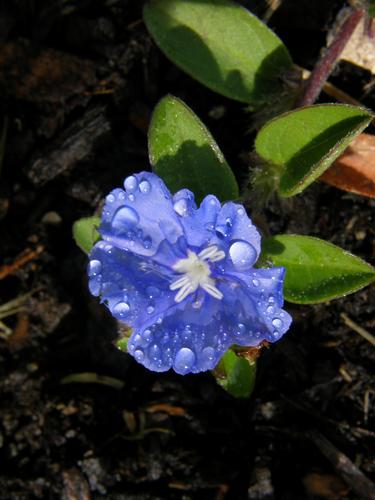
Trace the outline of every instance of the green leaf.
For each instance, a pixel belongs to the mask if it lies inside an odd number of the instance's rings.
[[[154,111],[149,130],[149,147],[150,161],[158,175],[164,180],[171,191],[175,192],[183,188],[187,188],[194,192],[198,203],[206,194],[214,194],[222,201],[234,199],[239,196],[238,186],[233,173],[216,143],[207,129],[190,108],[180,100],[172,96],[167,96],[159,102]]]
[[[375,0],[369,0],[368,13],[370,17],[375,17]]]
[[[286,48],[277,36],[257,18],[238,4],[225,0],[154,0],[144,6],[144,20],[148,29],[158,46],[174,63],[191,76],[211,89],[229,98],[259,106],[268,95],[278,91],[281,85],[281,74],[292,66],[292,61]]]
[[[256,362],[250,362],[246,359],[237,355],[233,350],[229,349],[224,355],[214,372],[217,382],[229,393],[233,396],[239,398],[248,398],[251,394],[254,388],[256,371]]]
[[[279,174],[279,192],[284,197],[289,197],[301,192],[324,172],[344,150],[352,140],[356,136],[369,124],[373,117],[370,113],[359,107],[344,105],[329,104],[310,106],[286,113],[270,121],[259,131],[255,143],[255,148],[258,155],[267,162],[280,167]]]
[[[94,245],[100,238],[97,228],[100,224],[100,218],[95,216],[91,216],[93,217],[84,218],[77,220],[73,225],[73,237],[76,243],[85,253],[89,253]]]
[[[313,237],[297,235],[279,235],[279,236],[263,239],[261,262],[270,261],[276,266],[282,266],[286,268],[286,275],[284,285],[284,296],[286,300],[296,303],[305,304],[322,302],[341,297],[358,290],[375,280],[375,269],[361,259],[328,242]]]

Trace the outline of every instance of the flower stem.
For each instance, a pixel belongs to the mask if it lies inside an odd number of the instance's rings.
[[[305,85],[301,95],[297,101],[296,107],[300,107],[313,104],[319,95],[325,83],[332,71],[344,48],[358,24],[366,12],[365,6],[360,3],[350,8],[350,12],[335,36],[332,42],[318,61]]]

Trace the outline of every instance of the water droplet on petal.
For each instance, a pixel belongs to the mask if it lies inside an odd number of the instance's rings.
[[[129,201],[133,202],[135,200],[135,196],[132,194],[131,193],[128,197]]]
[[[255,287],[259,286],[259,280],[255,279],[253,279],[252,282]]]
[[[115,196],[113,194],[109,194],[106,198],[106,202],[111,203],[113,203],[115,200]]]
[[[244,324],[239,323],[237,326],[237,328],[235,332],[236,335],[241,335],[245,333],[246,332],[246,328]]]
[[[226,220],[226,224],[228,227],[232,227],[233,223],[231,218],[229,217],[227,217]]]
[[[212,361],[214,359],[215,353],[214,349],[211,347],[207,347],[203,349],[202,353],[203,357],[207,359],[208,360]]]
[[[283,324],[281,319],[277,318],[274,318],[272,321],[273,326],[276,328],[281,328]]]
[[[184,375],[184,374],[188,373],[194,364],[196,359],[194,352],[190,349],[186,347],[179,349],[176,355],[174,363],[174,367],[177,372]]]
[[[206,223],[205,226],[206,229],[211,232],[214,230],[214,225],[211,223]]]
[[[88,275],[89,277],[93,277],[97,275],[101,272],[102,268],[102,263],[98,260],[94,259],[89,262],[88,269]]]
[[[130,226],[136,225],[139,221],[139,217],[136,211],[130,207],[126,206],[124,207],[120,207],[115,213],[112,219],[112,225],[114,229],[119,230],[126,230]]]
[[[125,179],[124,186],[127,192],[130,193],[134,191],[138,186],[138,182],[135,176],[130,176]]]
[[[141,362],[144,358],[144,352],[140,349],[136,349],[133,354],[135,359],[139,362]]]
[[[215,229],[217,237],[221,239],[227,238],[230,234],[230,232],[227,226],[223,225],[217,225]]]
[[[150,184],[146,179],[139,184],[139,191],[144,194],[146,194],[150,192],[151,188],[151,186]]]
[[[269,305],[266,309],[266,312],[269,314],[273,314],[275,311],[274,307],[270,305],[270,307]]]
[[[152,314],[153,313],[155,309],[154,307],[150,305],[150,306],[147,307],[147,312],[148,314]]]
[[[153,286],[148,286],[146,289],[146,293],[147,293],[150,299],[160,297],[161,293],[160,291],[157,287]]]
[[[143,241],[143,245],[145,249],[150,249],[152,245],[152,241],[150,237],[145,237],[145,239]]]
[[[242,208],[238,208],[237,211],[236,211],[239,216],[243,216],[245,214],[245,210],[241,207]]]
[[[154,344],[150,349],[150,354],[152,358],[152,359],[156,360],[160,358],[161,351],[157,344]]]
[[[147,329],[143,331],[141,335],[144,341],[149,342],[151,339],[151,330]]]
[[[88,286],[89,286],[90,293],[95,296],[99,296],[101,291],[101,277],[102,276],[98,275],[89,280]]]
[[[182,217],[184,217],[188,215],[188,208],[187,203],[185,199],[180,199],[174,203],[173,207],[176,213]]]
[[[125,302],[119,302],[119,303],[115,305],[112,311],[113,314],[116,315],[120,316],[121,318],[125,317],[128,313],[130,309],[129,305]]]
[[[244,241],[237,241],[231,245],[229,249],[229,254],[234,265],[237,270],[243,271],[249,268],[254,262],[256,258],[256,252],[253,246],[248,243]]]

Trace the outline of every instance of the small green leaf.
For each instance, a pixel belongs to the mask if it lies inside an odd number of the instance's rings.
[[[93,217],[84,218],[77,220],[73,225],[73,237],[76,243],[85,253],[89,253],[94,245],[100,238],[97,228],[100,224],[100,218],[95,216],[91,216]]]
[[[248,398],[251,394],[254,388],[256,371],[256,362],[250,362],[246,359],[237,355],[233,350],[229,349],[224,355],[214,372],[217,382],[229,393],[233,396],[239,398]]]
[[[229,98],[259,106],[268,95],[277,92],[281,85],[281,74],[292,66],[292,61],[286,48],[277,36],[257,18],[237,3],[226,0],[154,0],[144,6],[144,20],[149,31],[159,47],[174,63],[191,76],[211,89]]]
[[[216,143],[207,129],[190,108],[180,100],[172,96],[167,96],[159,102],[154,111],[149,130],[149,149],[150,161],[158,175],[162,178],[173,193],[183,188],[187,188],[194,192],[198,203],[206,194],[214,194],[222,201],[234,199],[239,196],[238,186],[233,173]]]
[[[282,197],[290,197],[301,192],[324,172],[344,150],[352,140],[358,134],[369,124],[374,116],[362,108],[352,106],[331,104],[310,106],[286,113],[270,121],[259,131],[255,143],[255,148],[258,155],[267,162],[280,167],[279,176],[279,191]]]
[[[272,261],[275,266],[282,266],[286,268],[286,275],[284,285],[284,296],[286,300],[296,303],[305,304],[322,302],[341,297],[358,290],[375,280],[375,269],[361,259],[328,242],[312,237],[297,235],[279,235],[279,236],[263,239],[261,261]]]

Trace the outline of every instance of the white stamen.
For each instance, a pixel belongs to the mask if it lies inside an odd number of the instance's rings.
[[[188,257],[180,260],[173,266],[174,270],[184,275],[179,278],[170,284],[170,291],[179,290],[175,297],[175,302],[180,302],[185,299],[188,295],[196,291],[200,286],[210,295],[219,300],[223,298],[223,294],[215,285],[215,280],[210,277],[211,271],[208,262],[215,262],[225,258],[225,254],[222,250],[218,250],[217,246],[210,246],[200,252],[198,255],[188,249]]]

